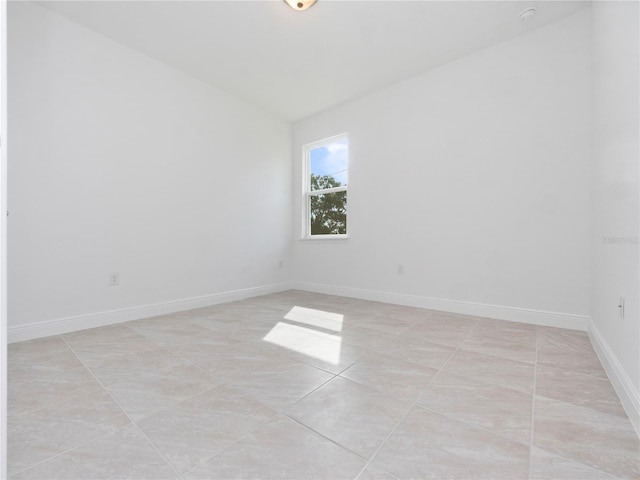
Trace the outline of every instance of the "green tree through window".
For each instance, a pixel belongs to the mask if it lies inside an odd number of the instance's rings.
[[[340,234],[346,234],[346,213],[347,191],[338,192],[314,195],[310,196],[310,229],[311,235]],[[311,190],[322,190],[343,186],[334,177],[327,175],[319,176],[311,173]]]
[[[304,166],[303,170],[304,202],[303,206],[304,218],[303,236],[307,238],[312,237],[338,237],[347,235],[347,200],[348,178],[348,139],[346,133],[303,146],[303,152]]]

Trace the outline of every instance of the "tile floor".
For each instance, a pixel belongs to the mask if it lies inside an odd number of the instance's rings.
[[[237,302],[9,345],[9,479],[224,479],[247,478],[272,479],[589,479],[640,478],[640,443],[607,378],[585,333],[458,315],[340,297],[290,291]]]

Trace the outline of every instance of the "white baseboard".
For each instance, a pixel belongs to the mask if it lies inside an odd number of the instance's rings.
[[[8,343],[12,343],[75,331],[103,326],[165,314],[224,303],[287,290],[291,289],[291,284],[287,282],[236,290],[216,293],[190,298],[174,300],[155,304],[133,307],[110,311],[50,320],[8,328]]]
[[[356,298],[468,315],[554,327],[586,331],[590,319],[585,316],[519,308],[441,299],[403,294],[304,282],[283,282],[280,283],[232,291],[223,292],[153,304],[50,320],[8,328],[8,342],[12,343],[85,329],[92,328],[170,313],[219,304],[292,289]]]
[[[586,331],[589,320],[588,316],[495,305],[440,299],[436,298],[344,287],[304,282],[292,282],[292,288],[305,291],[349,297],[441,311],[538,325]]]
[[[634,386],[629,377],[624,370],[610,347],[602,336],[592,320],[589,323],[588,334],[591,340],[593,346],[621,402],[621,403],[640,438],[640,393]]]

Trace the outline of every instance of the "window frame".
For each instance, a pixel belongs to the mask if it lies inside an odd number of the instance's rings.
[[[346,234],[311,234],[311,197],[326,194],[345,192],[347,196],[348,184],[343,186],[319,190],[311,190],[311,158],[310,153],[314,149],[343,139],[347,141],[347,173],[349,170],[349,143],[348,132],[336,135],[307,144],[303,145],[302,192],[302,240],[343,240],[349,238],[349,223],[347,220]]]

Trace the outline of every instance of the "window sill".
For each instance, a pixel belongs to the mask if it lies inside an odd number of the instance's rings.
[[[318,235],[308,236],[300,238],[300,241],[307,242],[313,242],[317,241],[321,242],[328,241],[345,241],[349,238],[348,234],[334,234],[332,235]]]

